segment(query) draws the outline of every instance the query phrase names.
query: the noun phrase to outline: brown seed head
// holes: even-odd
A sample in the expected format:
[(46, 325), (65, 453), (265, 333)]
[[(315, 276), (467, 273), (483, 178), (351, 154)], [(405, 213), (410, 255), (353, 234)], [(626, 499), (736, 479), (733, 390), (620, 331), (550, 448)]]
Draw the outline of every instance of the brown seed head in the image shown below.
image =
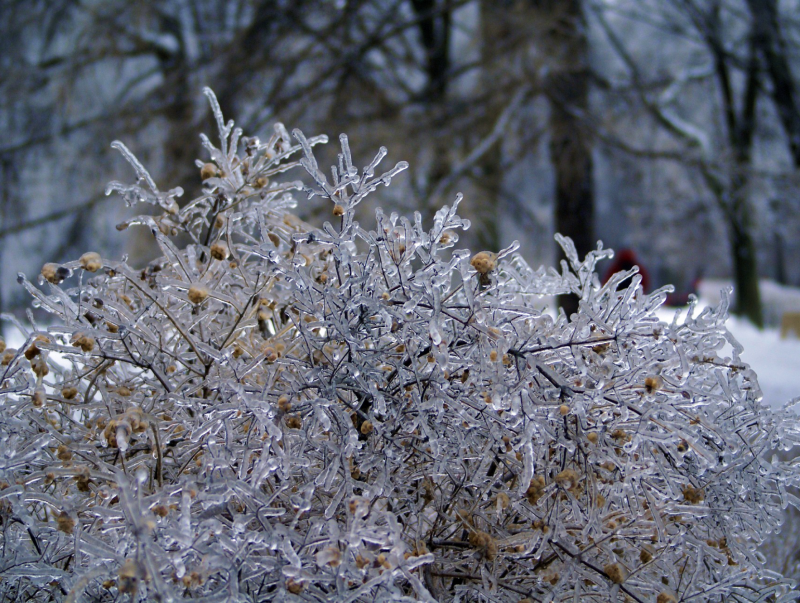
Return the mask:
[(299, 595), (304, 589), (304, 585), (300, 582), (296, 582), (293, 578), (289, 578), (286, 582), (286, 590), (292, 594)]
[(61, 511), (57, 517), (56, 516), (57, 529), (62, 532), (66, 534), (72, 534), (74, 529), (75, 523), (74, 519), (65, 511)]
[(189, 287), (187, 294), (189, 301), (196, 305), (201, 303), (207, 299), (209, 295), (209, 291), (208, 288), (201, 284), (194, 284)]
[(0, 361), (0, 365), (4, 366), (8, 366), (14, 359), (17, 353), (17, 350), (12, 348), (8, 348), (3, 352), (2, 359)]
[(202, 166), (200, 173), (201, 179), (204, 181), (209, 179), (218, 175), (218, 169), (216, 165), (212, 163), (207, 163)]
[(535, 505), (544, 493), (545, 487), (545, 481), (543, 476), (539, 475), (532, 479), (528, 488), (526, 491), (526, 498), (530, 504)]
[(490, 252), (484, 251), (474, 255), (470, 262), (471, 266), (481, 275), (485, 275), (494, 270), (496, 263), (496, 255)]
[(47, 263), (43, 265), (41, 270), (41, 274), (47, 281), (51, 283), (56, 284), (60, 283), (63, 279), (61, 277), (62, 272), (59, 270), (60, 266), (54, 263)]
[(68, 461), (72, 459), (72, 453), (65, 445), (61, 444), (57, 448), (57, 458), (62, 461)]
[(648, 394), (652, 394), (661, 389), (663, 383), (660, 377), (655, 376), (650, 376), (645, 378), (645, 389)]
[(211, 257), (217, 260), (224, 260), (228, 258), (230, 252), (226, 244), (222, 242), (217, 242), (212, 245), (210, 249), (210, 253)]
[(101, 268), (102, 268), (102, 261), (101, 257), (98, 253), (94, 252), (87, 252), (82, 255), (79, 259), (82, 268), (90, 272), (95, 272)]
[(687, 503), (693, 504), (697, 504), (703, 501), (704, 497), (704, 490), (695, 488), (691, 485), (687, 485), (682, 488), (683, 496)]
[(339, 204), (335, 204), (333, 210), (333, 215), (338, 217), (343, 215), (345, 212), (345, 208), (341, 205)]
[(44, 404), (46, 400), (46, 394), (44, 388), (37, 388), (34, 392), (31, 398), (32, 403), (34, 407), (41, 408)]
[(622, 567), (616, 563), (612, 563), (604, 566), (603, 570), (611, 581), (617, 584), (623, 583), (625, 579)]
[(37, 377), (42, 378), (49, 373), (49, 369), (45, 360), (42, 356), (37, 356), (31, 360), (31, 368), (33, 372)]

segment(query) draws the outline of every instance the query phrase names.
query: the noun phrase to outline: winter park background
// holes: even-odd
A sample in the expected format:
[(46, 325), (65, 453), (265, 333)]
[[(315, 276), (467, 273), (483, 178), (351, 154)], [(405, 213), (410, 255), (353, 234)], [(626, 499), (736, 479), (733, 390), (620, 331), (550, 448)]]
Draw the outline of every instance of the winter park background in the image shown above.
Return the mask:
[[(411, 167), (379, 194), (384, 209), (410, 215), (417, 210), (429, 226), (437, 209), (464, 192), (460, 213), (473, 222), (460, 243), (475, 250), (500, 250), (516, 240), (531, 266), (558, 264), (555, 231), (572, 237), (582, 257), (601, 239), (605, 247), (633, 251), (651, 290), (674, 283), (676, 305), (658, 313), (667, 323), (693, 292), (703, 305), (719, 303), (721, 288), (733, 286), (733, 312), (729, 326), (759, 378), (764, 404), (776, 409), (800, 396), (800, 67), (800, 4), (795, 0), (202, 0), (126, 1), (0, 0), (0, 311), (23, 320), (31, 298), (16, 282), (19, 271), (33, 281), (45, 262), (68, 262), (90, 249), (112, 258), (127, 254), (132, 266), (145, 266), (158, 252), (144, 228), (118, 233), (115, 226), (134, 214), (116, 197), (103, 195), (107, 182), (128, 177), (128, 166), (109, 145), (121, 139), (165, 186), (182, 186), (187, 201), (201, 192), (195, 160), (203, 156), (197, 133), (215, 130), (202, 88), (214, 88), (224, 113), (250, 134), (267, 135), (276, 120), (309, 133), (348, 134), (354, 156), (364, 161), (385, 144), (390, 162), (408, 161)], [(787, 526), (764, 549), (769, 566), (800, 580), (800, 513), (787, 512)], [(301, 219), (316, 225), (329, 218), (330, 209), (317, 198), (301, 203), (297, 211)], [(20, 336), (7, 319), (0, 327), (9, 347), (19, 345)], [(370, 199), (358, 208), (361, 223), (372, 225), (375, 207)], [(543, 299), (555, 315), (559, 304), (571, 313), (575, 299)], [(335, 161), (336, 144), (319, 151), (324, 166)], [(781, 334), (781, 326), (794, 320), (798, 331)]]

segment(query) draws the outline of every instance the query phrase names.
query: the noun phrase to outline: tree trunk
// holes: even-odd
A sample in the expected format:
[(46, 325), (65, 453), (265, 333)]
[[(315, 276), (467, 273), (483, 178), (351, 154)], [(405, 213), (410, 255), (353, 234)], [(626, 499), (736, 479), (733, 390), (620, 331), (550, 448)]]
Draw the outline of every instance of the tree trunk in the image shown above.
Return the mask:
[[(555, 173), (555, 230), (572, 239), (581, 258), (595, 248), (593, 164), (591, 135), (584, 121), (589, 107), (589, 72), (587, 28), (581, 0), (532, 0), (549, 31), (541, 39), (546, 46), (545, 54), (553, 60), (545, 86), (550, 104), (550, 154)], [(559, 296), (559, 304), (568, 316), (578, 311), (578, 299), (574, 294)], [(559, 258), (564, 257), (559, 247)]]
[[(734, 271), (735, 299), (734, 312), (747, 318), (759, 327), (763, 327), (763, 320), (759, 286), (759, 276), (753, 230), (752, 212), (750, 198), (750, 184), (753, 142), (756, 128), (757, 106), (760, 84), (760, 70), (758, 60), (758, 31), (754, 24), (750, 37), (745, 81), (739, 111), (736, 106), (730, 59), (721, 43), (713, 44), (711, 48), (715, 61), (716, 76), (722, 93), (723, 108), (726, 120), (728, 139), (733, 156), (729, 166), (729, 177), (727, 186), (717, 186), (716, 195), (727, 218), (730, 235), (731, 252)], [(723, 31), (718, 11), (713, 11), (708, 22), (708, 30), (713, 39), (721, 40)]]
[(788, 140), (789, 149), (796, 167), (800, 167), (800, 108), (797, 103), (787, 50), (779, 30), (779, 14), (776, 0), (746, 0), (753, 20), (753, 38), (756, 48), (763, 58), (767, 73), (772, 83), (772, 97)]
[[(500, 113), (504, 87), (503, 77), (507, 78), (507, 67), (508, 53), (498, 57), (497, 48), (506, 40), (518, 36), (519, 32), (512, 31), (509, 22), (509, 10), (507, 6), (494, 0), (483, 0), (480, 5), (481, 41), (481, 84), (486, 97), (485, 120), (480, 131), (481, 136), (487, 136), (492, 129), (494, 120)], [(498, 139), (483, 156), (478, 165), (479, 175), (477, 182), (480, 198), (474, 199), (474, 214), (480, 226), (476, 231), (477, 243), (482, 249), (496, 251), (509, 241), (501, 241), (499, 226), (503, 174), (501, 150), (501, 143)]]
[(429, 161), (427, 173), (423, 175), (426, 185), (422, 187), (421, 212), (425, 220), (430, 223), (442, 199), (432, 199), (432, 191), (436, 190), (438, 184), (450, 174), (452, 168), (449, 150), (450, 143), (444, 133), (448, 131), (447, 122), (449, 115), (447, 103), (450, 63), (451, 0), (412, 0), (411, 4), (418, 18), (418, 30), (425, 57), (426, 87), (422, 94), (422, 100), (426, 108), (426, 117), (430, 125), (427, 129), (432, 153)]
[(734, 309), (736, 313), (746, 317), (759, 328), (763, 327), (763, 316), (759, 285), (759, 279), (755, 243), (749, 228), (745, 226), (741, 227), (734, 223), (730, 237), (734, 267), (734, 284), (736, 292), (736, 305)]

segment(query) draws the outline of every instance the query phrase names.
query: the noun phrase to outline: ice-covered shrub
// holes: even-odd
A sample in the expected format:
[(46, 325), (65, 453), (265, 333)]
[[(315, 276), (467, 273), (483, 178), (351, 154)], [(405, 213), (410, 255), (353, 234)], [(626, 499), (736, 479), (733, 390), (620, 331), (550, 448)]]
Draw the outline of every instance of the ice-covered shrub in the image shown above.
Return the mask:
[[(458, 202), (439, 211), (429, 231), (420, 221), (377, 212), (374, 230), (363, 229), (353, 218), (356, 204), (403, 169), (404, 163), (376, 176), (384, 148), (362, 172), (354, 167), (346, 140), (329, 178), (318, 167), (311, 148), (325, 138), (290, 137), (280, 124), (267, 142), (245, 137), (223, 118), (209, 91), (220, 134), (219, 148), (202, 138), (211, 158), (199, 165), (204, 194), (180, 209), (178, 188), (164, 193), (123, 145), (116, 144), (138, 173), (137, 185), (110, 184), (129, 203), (152, 202), (162, 213), (130, 221), (150, 228), (164, 255), (141, 270), (90, 252), (70, 264), (44, 266), (38, 288), (20, 276), (36, 305), (53, 314), (53, 327), (27, 329), (24, 345), (1, 352), (0, 383), (0, 590), (5, 600), (408, 601), (756, 601), (790, 597), (782, 577), (762, 570), (756, 546), (778, 523), (797, 473), (767, 456), (778, 445), (789, 449), (798, 440), (793, 421), (762, 408), (755, 374), (739, 359), (740, 348), (724, 327), (727, 304), (665, 324), (654, 316), (667, 290), (644, 295), (637, 282), (618, 288), (628, 272), (599, 285), (594, 264), (610, 253), (600, 248), (581, 261), (569, 240), (560, 239), (569, 259), (560, 270), (533, 270), (511, 249), (473, 254), (455, 248), (459, 230), (470, 226), (456, 214)], [(316, 230), (293, 216), (291, 189), (330, 199), (333, 219)], [(563, 292), (579, 294), (581, 311), (570, 319), (540, 311), (539, 297)], [(280, 178), (298, 165), (310, 173), (309, 185)], [(171, 238), (178, 234), (192, 242), (181, 249)]]

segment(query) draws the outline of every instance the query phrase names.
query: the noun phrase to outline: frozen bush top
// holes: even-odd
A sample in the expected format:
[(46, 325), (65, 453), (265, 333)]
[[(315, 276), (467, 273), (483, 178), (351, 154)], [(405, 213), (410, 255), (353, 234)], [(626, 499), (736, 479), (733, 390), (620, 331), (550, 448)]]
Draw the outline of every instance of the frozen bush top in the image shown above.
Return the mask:
[[(3, 349), (0, 370), (0, 522), (4, 533), (0, 590), (6, 600), (131, 600), (464, 601), (681, 601), (790, 599), (784, 579), (762, 570), (756, 544), (778, 526), (796, 470), (767, 457), (776, 448), (796, 445), (795, 422), (762, 408), (755, 374), (739, 358), (741, 348), (724, 327), (727, 304), (663, 324), (654, 316), (668, 289), (645, 296), (635, 275), (629, 287), (617, 288), (635, 269), (599, 285), (594, 264), (611, 253), (600, 248), (581, 261), (569, 240), (558, 238), (568, 257), (559, 270), (532, 270), (511, 248), (474, 254), (454, 247), (468, 222), (457, 216), (458, 201), (438, 211), (432, 226), (377, 210), (374, 231), (354, 220), (356, 204), (407, 166), (402, 163), (377, 176), (384, 148), (363, 171), (354, 166), (345, 135), (330, 178), (318, 168), (312, 146), (327, 141), (277, 127), (268, 141), (241, 137), (208, 91), (220, 135), (219, 147), (202, 137), (210, 160), (198, 163), (204, 194), (180, 208), (180, 188), (163, 192), (123, 144), (115, 143), (138, 173), (136, 185), (110, 184), (128, 203), (152, 202), (161, 212), (129, 221), (150, 228), (164, 255), (141, 270), (92, 252), (69, 264), (44, 266), (39, 288), (19, 276), (38, 306), (53, 314), (55, 327), (22, 329), (28, 338), (19, 350)], [(316, 229), (294, 217), (292, 190), (330, 199), (333, 220)], [(580, 296), (580, 312), (572, 317), (541, 312), (537, 298), (567, 292)], [(301, 165), (311, 176), (310, 185), (284, 179), (283, 173)]]

